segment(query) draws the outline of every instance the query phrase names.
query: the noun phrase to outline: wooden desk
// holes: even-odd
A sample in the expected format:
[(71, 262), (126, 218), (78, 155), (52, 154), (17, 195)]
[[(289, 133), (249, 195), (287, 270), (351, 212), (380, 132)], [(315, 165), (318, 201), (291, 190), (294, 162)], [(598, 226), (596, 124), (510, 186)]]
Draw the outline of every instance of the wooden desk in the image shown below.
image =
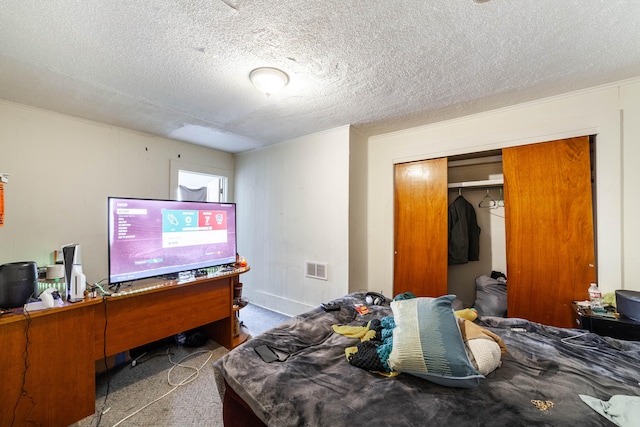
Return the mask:
[(43, 425), (56, 426), (68, 425), (95, 412), (95, 364), (93, 354), (95, 332), (93, 325), (95, 303), (79, 303), (71, 305), (23, 314), (5, 315), (0, 321), (0, 393), (0, 425), (5, 426)]
[(230, 349), (237, 343), (233, 336), (233, 288), (240, 274), (249, 271), (247, 266), (226, 275), (204, 277), (182, 283), (171, 281), (141, 282), (133, 287), (122, 289), (119, 295), (102, 298), (87, 298), (81, 302), (24, 314), (20, 308), (0, 319), (0, 410), (0, 426), (11, 425), (19, 426), (28, 425), (67, 426), (95, 413), (95, 361), (111, 355), (191, 329), (202, 326), (214, 341)]

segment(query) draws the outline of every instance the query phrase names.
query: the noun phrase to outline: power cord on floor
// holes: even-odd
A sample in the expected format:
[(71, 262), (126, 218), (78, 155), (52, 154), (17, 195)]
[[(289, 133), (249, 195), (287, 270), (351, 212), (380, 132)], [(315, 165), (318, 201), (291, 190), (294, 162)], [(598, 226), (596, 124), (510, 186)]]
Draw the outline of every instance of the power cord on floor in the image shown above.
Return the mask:
[(132, 368), (136, 366), (138, 364), (138, 360), (143, 357), (147, 354), (147, 352), (143, 352), (142, 354), (132, 360), (131, 365)]
[[(171, 361), (171, 355), (168, 348), (167, 351), (167, 355), (168, 359), (173, 365), (167, 374), (167, 380), (169, 385), (174, 387), (171, 390), (140, 408), (119, 421), (112, 426), (115, 427), (119, 425), (126, 420), (132, 417), (153, 404), (161, 400), (172, 393), (178, 388), (191, 382), (197, 378), (202, 368), (211, 360), (213, 353), (211, 350), (200, 350), (187, 355), (177, 362)], [(178, 367), (189, 369), (195, 371), (179, 382), (174, 384), (171, 380), (171, 375), (173, 370)], [(204, 361), (200, 367), (194, 367), (182, 364), (186, 360), (194, 356), (201, 354), (205, 354), (208, 353), (209, 357)]]
[[(185, 385), (191, 382), (196, 379), (199, 375), (201, 369), (209, 362), (213, 355), (213, 352), (210, 350), (199, 350), (188, 355), (184, 357), (177, 362), (172, 361), (170, 355), (168, 354), (169, 361), (174, 365), (167, 373), (167, 380), (170, 385), (178, 387)], [(180, 367), (193, 370), (194, 372), (178, 383), (171, 383), (171, 373), (176, 367)], [(193, 356), (200, 354), (207, 354), (208, 352), (209, 356), (201, 366), (197, 368), (186, 365), (180, 364), (185, 360)]]

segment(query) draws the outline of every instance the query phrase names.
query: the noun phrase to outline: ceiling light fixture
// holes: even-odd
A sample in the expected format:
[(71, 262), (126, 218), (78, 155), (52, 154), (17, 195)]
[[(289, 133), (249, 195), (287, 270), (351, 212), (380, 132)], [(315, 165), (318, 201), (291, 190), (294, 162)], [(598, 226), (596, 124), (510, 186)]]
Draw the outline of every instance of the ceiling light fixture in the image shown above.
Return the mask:
[(268, 95), (271, 95), (276, 93), (285, 87), (289, 81), (288, 75), (283, 71), (276, 68), (268, 67), (260, 67), (262, 68), (257, 68), (251, 71), (249, 77), (252, 82), (258, 90)]

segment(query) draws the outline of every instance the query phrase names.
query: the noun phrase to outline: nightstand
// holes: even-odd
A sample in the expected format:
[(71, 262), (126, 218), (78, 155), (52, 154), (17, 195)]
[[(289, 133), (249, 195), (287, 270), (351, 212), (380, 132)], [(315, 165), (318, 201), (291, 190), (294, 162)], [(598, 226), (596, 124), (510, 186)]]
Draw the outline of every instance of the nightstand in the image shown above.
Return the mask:
[(599, 315), (593, 312), (588, 308), (581, 307), (573, 301), (572, 305), (573, 315), (577, 328), (585, 329), (603, 336), (626, 340), (640, 341), (640, 322), (636, 322), (631, 320)]

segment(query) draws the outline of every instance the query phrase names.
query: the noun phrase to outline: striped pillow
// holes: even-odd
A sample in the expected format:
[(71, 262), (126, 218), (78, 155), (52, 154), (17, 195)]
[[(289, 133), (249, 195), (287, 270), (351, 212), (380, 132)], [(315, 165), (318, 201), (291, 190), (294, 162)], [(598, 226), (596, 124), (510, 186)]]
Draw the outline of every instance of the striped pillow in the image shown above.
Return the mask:
[(484, 377), (473, 366), (467, 354), (457, 321), (451, 305), (456, 295), (449, 295), (436, 298), (418, 298), (394, 301), (391, 304), (396, 325), (393, 331), (393, 347), (388, 361), (392, 370), (417, 376), (438, 384), (451, 387), (468, 388), (476, 387)]

